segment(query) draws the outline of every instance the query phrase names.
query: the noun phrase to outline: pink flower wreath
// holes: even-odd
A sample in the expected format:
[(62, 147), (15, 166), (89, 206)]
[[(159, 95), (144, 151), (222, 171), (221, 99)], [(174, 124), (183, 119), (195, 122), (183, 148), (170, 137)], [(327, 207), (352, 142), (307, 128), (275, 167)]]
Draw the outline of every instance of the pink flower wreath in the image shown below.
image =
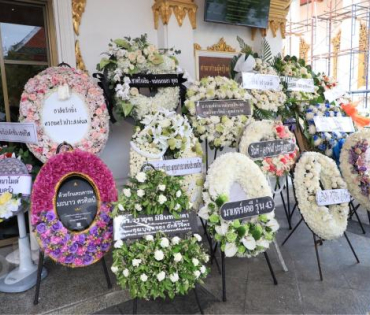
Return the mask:
[(67, 84), (72, 93), (76, 93), (84, 99), (88, 107), (91, 120), (91, 126), (85, 138), (77, 143), (73, 143), (73, 147), (96, 154), (102, 151), (107, 141), (109, 132), (109, 116), (102, 90), (87, 74), (82, 71), (67, 67), (50, 67), (36, 75), (28, 81), (21, 96), (20, 109), (20, 122), (35, 122), (37, 130), (38, 144), (26, 144), (31, 151), (40, 161), (45, 162), (54, 155), (59, 144), (54, 142), (44, 131), (41, 114), (45, 99), (50, 92), (55, 92), (58, 87), (62, 85)]
[[(105, 164), (95, 155), (79, 150), (72, 151), (61, 153), (51, 158), (41, 169), (34, 183), (31, 199), (31, 221), (33, 229), (41, 247), (49, 257), (58, 262), (69, 267), (81, 267), (92, 264), (100, 260), (109, 250), (112, 244), (113, 228), (110, 213), (112, 208), (110, 203), (117, 200), (117, 192), (113, 176), (111, 172)], [(71, 173), (77, 173), (85, 175), (91, 179), (99, 192), (101, 201), (95, 219), (88, 229), (82, 232), (74, 232), (67, 230), (59, 219), (54, 210), (53, 200), (56, 193), (58, 183), (62, 180), (63, 177)]]

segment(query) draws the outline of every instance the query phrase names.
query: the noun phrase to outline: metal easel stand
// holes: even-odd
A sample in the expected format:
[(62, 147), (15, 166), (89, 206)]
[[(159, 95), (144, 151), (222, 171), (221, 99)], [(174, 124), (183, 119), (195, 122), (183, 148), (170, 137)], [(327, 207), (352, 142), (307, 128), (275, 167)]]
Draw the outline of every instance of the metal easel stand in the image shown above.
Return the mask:
[[(44, 257), (44, 253), (41, 249), (39, 253), (39, 258), (37, 274), (36, 290), (35, 291), (34, 303), (32, 304), (37, 305), (39, 302), (39, 297), (41, 282), (41, 274), (43, 269)], [(104, 255), (101, 260), (105, 277), (106, 278), (108, 290), (109, 289), (113, 288), (111, 282), (106, 263)]]
[[(349, 218), (350, 219), (352, 220), (353, 215), (355, 215), (359, 224), (363, 234), (366, 234), (366, 232), (365, 230), (358, 214), (357, 211), (360, 206), (360, 204), (359, 204), (356, 206), (354, 206), (353, 201), (355, 200), (351, 200), (349, 204), (350, 209)], [(369, 224), (370, 222), (370, 214), (368, 210), (367, 212), (369, 220)]]
[[(273, 193), (273, 199), (274, 199), (276, 194), (279, 193), (282, 201), (284, 210), (287, 220), (289, 226), (289, 230), (291, 230), (292, 229), (291, 224), (290, 203), (289, 200), (289, 191), (288, 187), (285, 187), (287, 191), (287, 203), (285, 200), (283, 192), (284, 188), (280, 183), (280, 181), (278, 177), (277, 176), (275, 187)], [(288, 183), (287, 179), (287, 175), (286, 178), (286, 183)]]
[[(321, 266), (319, 254), (318, 247), (323, 245), (324, 240), (317, 236), (309, 227), (302, 217), (300, 220), (289, 234), (285, 239), (282, 244), (283, 247), (284, 245), (296, 230), (303, 221), (305, 222), (307, 227), (310, 229), (313, 235), (313, 239), (315, 248), (315, 252), (317, 260), (318, 268), (319, 270), (320, 280), (323, 281), (322, 269)], [(356, 253), (348, 237), (346, 232), (344, 232), (344, 235), (357, 262), (357, 263), (361, 263), (360, 262)]]
[[(198, 285), (197, 284), (193, 290), (195, 297), (197, 305), (201, 314), (204, 314), (203, 308), (201, 306), (197, 290), (198, 289)], [(136, 299), (133, 299), (133, 314), (137, 314), (138, 304), (138, 298), (134, 298)]]
[[(221, 249), (221, 255), (222, 275), (222, 301), (225, 302), (227, 301), (226, 282), (226, 273), (225, 254)], [(278, 281), (277, 280), (273, 269), (268, 255), (266, 251), (265, 250), (264, 254), (269, 270), (273, 279), (273, 281), (274, 285), (278, 285)]]

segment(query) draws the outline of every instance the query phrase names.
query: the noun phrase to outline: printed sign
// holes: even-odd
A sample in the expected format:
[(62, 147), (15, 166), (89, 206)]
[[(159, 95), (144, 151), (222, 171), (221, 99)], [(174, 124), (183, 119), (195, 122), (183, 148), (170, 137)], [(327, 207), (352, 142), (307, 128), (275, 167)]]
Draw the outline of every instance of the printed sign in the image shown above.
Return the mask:
[(289, 77), (286, 77), (285, 80), (287, 83), (287, 90), (290, 91), (296, 91), (303, 92), (314, 93), (315, 91), (314, 87), (314, 83), (313, 79), (305, 79)]
[(77, 175), (73, 175), (64, 180), (61, 184), (57, 192), (55, 201), (56, 211), (62, 224), (70, 231), (79, 231), (87, 229), (93, 221), (98, 211), (98, 200), (97, 195), (92, 185), (84, 178)]
[(251, 106), (249, 102), (245, 100), (236, 100), (232, 99), (230, 100), (218, 100), (198, 101), (196, 104), (196, 114), (200, 117), (206, 118), (212, 116), (227, 116), (250, 115), (252, 114)]
[(38, 143), (36, 127), (34, 123), (16, 123), (4, 122), (0, 122), (0, 141), (14, 142), (27, 143), (36, 144)]
[(202, 169), (203, 165), (201, 157), (196, 157), (192, 158), (174, 159), (169, 160), (149, 161), (148, 163), (157, 169), (164, 170), (168, 175), (173, 176), (180, 176), (194, 174), (198, 173), (202, 173)]
[(114, 240), (137, 239), (149, 234), (153, 235), (160, 231), (165, 233), (168, 235), (175, 235), (190, 232), (197, 232), (198, 228), (197, 221), (197, 216), (195, 212), (182, 212), (179, 219), (175, 219), (173, 215), (166, 213), (158, 215), (141, 215), (135, 219), (132, 214), (122, 215), (114, 218)]
[(82, 96), (73, 92), (70, 98), (63, 100), (59, 99), (57, 90), (46, 98), (42, 110), (41, 124), (44, 128), (46, 134), (56, 143), (61, 143), (64, 141), (72, 145), (79, 142), (85, 138), (90, 129), (91, 119), (89, 109)]
[(316, 128), (317, 132), (355, 132), (353, 122), (351, 117), (330, 117), (315, 116), (314, 121)]
[(228, 56), (224, 57), (204, 56), (197, 56), (198, 60), (197, 62), (198, 74), (197, 72), (198, 79), (200, 79), (211, 76), (213, 77), (218, 76), (222, 76), (230, 78), (230, 63), (233, 57)]
[(130, 77), (130, 86), (133, 87), (160, 87), (179, 86), (180, 84), (179, 76), (176, 74), (155, 74), (157, 75), (151, 74), (135, 74)]
[(248, 153), (251, 158), (255, 159), (259, 158), (272, 157), (277, 156), (281, 154), (286, 154), (294, 152), (296, 146), (292, 139), (285, 139), (283, 140), (276, 140), (266, 141), (251, 143), (248, 148)]
[(0, 194), (3, 194), (5, 192), (9, 192), (13, 194), (21, 194), (24, 196), (29, 196), (31, 192), (32, 180), (32, 179), (31, 175), (11, 175), (7, 176), (4, 175), (0, 176)]
[(280, 91), (280, 80), (279, 76), (273, 75), (269, 75), (250, 73), (245, 72), (242, 74), (243, 82), (243, 88), (248, 89), (267, 90)]
[(229, 221), (233, 220), (246, 218), (262, 214), (265, 214), (273, 211), (275, 207), (274, 201), (271, 197), (267, 196), (263, 197), (225, 203), (220, 209), (221, 217), (225, 220)]
[(350, 202), (351, 196), (348, 190), (346, 189), (335, 189), (333, 190), (321, 190), (317, 192), (316, 197), (317, 204), (320, 206), (332, 205)]
[(329, 101), (330, 103), (334, 101), (335, 101), (341, 97), (345, 95), (346, 92), (339, 86), (337, 86), (324, 92), (325, 99)]

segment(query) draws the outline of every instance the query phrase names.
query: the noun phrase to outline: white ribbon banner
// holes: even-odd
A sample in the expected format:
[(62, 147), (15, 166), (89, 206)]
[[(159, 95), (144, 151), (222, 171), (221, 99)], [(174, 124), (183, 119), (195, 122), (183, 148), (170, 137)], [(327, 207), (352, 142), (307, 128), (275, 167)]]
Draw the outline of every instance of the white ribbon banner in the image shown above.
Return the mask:
[(29, 196), (31, 192), (32, 180), (32, 179), (31, 175), (9, 175), (7, 176), (4, 175), (0, 176), (0, 194), (3, 194), (5, 192), (9, 192), (13, 194), (21, 194), (25, 196)]
[(317, 204), (320, 206), (332, 205), (350, 202), (351, 196), (348, 190), (346, 189), (335, 189), (333, 190), (322, 190), (317, 192), (316, 197)]
[(316, 128), (317, 132), (355, 132), (353, 122), (351, 117), (332, 117), (315, 116), (314, 121)]
[(279, 76), (273, 75), (269, 75), (250, 73), (245, 72), (242, 74), (243, 82), (243, 88), (247, 89), (266, 90), (280, 91), (280, 80)]
[(286, 77), (285, 80), (286, 81), (288, 86), (287, 90), (290, 91), (296, 91), (303, 92), (314, 93), (315, 91), (314, 87), (314, 83), (313, 79), (307, 79), (290, 77)]
[(0, 141), (12, 142), (27, 143), (36, 144), (38, 143), (36, 126), (34, 122), (22, 123), (0, 122)]
[(202, 158), (198, 157), (192, 157), (194, 158), (173, 159), (169, 160), (149, 161), (148, 163), (152, 165), (157, 169), (164, 170), (168, 175), (173, 176), (178, 176), (194, 174), (198, 173), (202, 173), (203, 164), (202, 162)]
[(341, 86), (337, 86), (332, 89), (330, 89), (324, 92), (325, 99), (329, 101), (330, 103), (337, 100), (338, 99), (346, 94), (345, 90), (340, 87)]

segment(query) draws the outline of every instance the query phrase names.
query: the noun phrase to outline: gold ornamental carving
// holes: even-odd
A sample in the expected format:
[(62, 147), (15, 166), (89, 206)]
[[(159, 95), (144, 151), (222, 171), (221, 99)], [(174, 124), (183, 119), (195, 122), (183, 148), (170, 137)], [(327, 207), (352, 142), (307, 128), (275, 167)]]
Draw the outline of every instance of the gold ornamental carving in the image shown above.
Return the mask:
[(72, 11), (73, 25), (74, 31), (76, 35), (79, 35), (79, 27), (81, 22), (82, 16), (85, 10), (87, 0), (72, 0)]
[(333, 75), (334, 79), (338, 80), (338, 55), (340, 50), (341, 38), (341, 31), (340, 29), (336, 36), (332, 39), (333, 51)]
[(300, 38), (299, 52), (299, 56), (301, 60), (302, 59), (307, 63), (309, 48), (310, 50), (310, 45), (306, 42), (304, 38)]
[(369, 46), (368, 39), (369, 33), (367, 28), (366, 23), (360, 23), (359, 45), (358, 66), (358, 75), (357, 84), (358, 88), (359, 88), (366, 85), (366, 75), (368, 67), (368, 61), (367, 57), (368, 51), (368, 44)]
[(226, 43), (223, 37), (217, 42), (217, 43), (211, 46), (207, 47), (207, 50), (210, 51), (227, 52), (236, 52), (236, 49), (232, 47)]
[(197, 28), (196, 27), (196, 14), (198, 6), (195, 4), (194, 0), (156, 0), (152, 7), (153, 14), (154, 18), (154, 23), (155, 29), (158, 29), (159, 23), (159, 19), (161, 19), (163, 24), (167, 25), (173, 12), (177, 20), (179, 26), (181, 27), (185, 18), (187, 14), (193, 29)]
[(76, 61), (76, 65), (77, 69), (84, 70), (82, 71), (87, 71), (85, 64), (82, 57), (81, 52), (79, 41), (80, 40), (76, 40), (75, 43), (75, 49)]

